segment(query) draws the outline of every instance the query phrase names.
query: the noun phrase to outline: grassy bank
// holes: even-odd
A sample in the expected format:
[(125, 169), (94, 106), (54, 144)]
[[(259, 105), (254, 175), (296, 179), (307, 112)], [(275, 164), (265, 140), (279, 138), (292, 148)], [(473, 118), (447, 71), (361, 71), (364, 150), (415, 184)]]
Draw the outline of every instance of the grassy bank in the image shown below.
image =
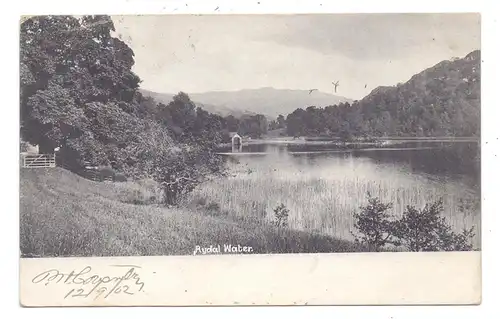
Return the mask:
[(243, 216), (199, 201), (189, 207), (181, 208), (166, 208), (154, 203), (159, 199), (153, 182), (131, 183), (94, 182), (82, 178), (63, 169), (20, 169), (20, 241), (21, 251), (24, 256), (93, 256), (178, 255), (192, 254), (196, 245), (204, 246), (228, 244), (252, 246), (255, 253), (345, 252), (362, 251), (363, 248), (350, 242), (326, 236), (306, 233), (301, 231), (278, 229), (253, 216)]

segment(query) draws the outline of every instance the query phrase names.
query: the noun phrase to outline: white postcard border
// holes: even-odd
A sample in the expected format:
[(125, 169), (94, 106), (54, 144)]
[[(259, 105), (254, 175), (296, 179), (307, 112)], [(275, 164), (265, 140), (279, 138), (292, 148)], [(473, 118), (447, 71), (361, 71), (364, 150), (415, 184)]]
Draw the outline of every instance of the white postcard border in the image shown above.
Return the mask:
[(481, 252), (433, 252), (429, 253), (370, 253), (314, 254), (248, 255), (215, 255), (195, 256), (64, 258), (21, 259), (20, 277), (21, 303), (25, 306), (169, 306), (276, 305), (376, 305), (479, 304), (481, 300)]

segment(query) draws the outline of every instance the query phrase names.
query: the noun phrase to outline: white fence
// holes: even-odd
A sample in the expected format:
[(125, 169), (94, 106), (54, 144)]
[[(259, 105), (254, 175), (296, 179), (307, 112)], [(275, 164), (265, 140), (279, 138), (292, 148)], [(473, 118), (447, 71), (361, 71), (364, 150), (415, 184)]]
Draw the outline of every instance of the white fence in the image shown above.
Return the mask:
[(56, 165), (55, 154), (21, 154), (22, 156), (22, 167), (27, 168), (45, 168), (56, 167)]

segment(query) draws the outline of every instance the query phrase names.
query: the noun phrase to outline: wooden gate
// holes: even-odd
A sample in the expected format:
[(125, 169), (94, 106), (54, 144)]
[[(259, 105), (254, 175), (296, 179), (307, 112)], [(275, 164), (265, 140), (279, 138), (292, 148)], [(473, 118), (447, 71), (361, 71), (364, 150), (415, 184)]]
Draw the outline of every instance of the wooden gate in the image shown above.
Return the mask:
[(51, 168), (56, 167), (56, 165), (55, 154), (22, 154), (22, 167), (27, 168)]

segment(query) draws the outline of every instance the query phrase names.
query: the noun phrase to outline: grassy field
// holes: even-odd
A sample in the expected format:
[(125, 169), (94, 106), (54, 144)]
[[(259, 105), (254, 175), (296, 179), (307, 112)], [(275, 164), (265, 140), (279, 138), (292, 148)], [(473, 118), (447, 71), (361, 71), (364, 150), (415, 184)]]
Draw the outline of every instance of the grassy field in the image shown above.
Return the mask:
[(20, 169), (20, 246), (23, 256), (31, 257), (50, 256), (118, 256), (151, 255), (179, 255), (192, 254), (196, 245), (204, 246), (230, 244), (252, 246), (255, 253), (346, 252), (363, 251), (364, 248), (345, 240), (340, 240), (327, 236), (288, 229), (279, 229), (252, 215), (244, 216), (202, 200), (194, 201), (184, 208), (166, 208), (154, 203), (160, 198), (154, 183), (150, 181), (118, 183), (89, 181), (60, 168), (50, 169)]
[(266, 161), (249, 160), (239, 167), (244, 167), (244, 171), (236, 171), (231, 179), (219, 179), (200, 186), (193, 193), (193, 197), (210, 199), (223, 210), (243, 216), (252, 216), (270, 221), (274, 219), (273, 209), (282, 203), (290, 210), (289, 223), (291, 228), (324, 234), (347, 240), (353, 240), (354, 224), (353, 212), (360, 212), (359, 207), (366, 205), (368, 192), (373, 196), (393, 205), (390, 213), (399, 218), (408, 204), (420, 208), (441, 198), (445, 201), (443, 214), (455, 231), (459, 232), (465, 227), (475, 226), (474, 247), (480, 248), (480, 218), (478, 204), (472, 196), (448, 186), (444, 188), (438, 183), (434, 184), (422, 178), (422, 180), (401, 178), (397, 175), (391, 176), (389, 172), (371, 174), (369, 170), (363, 171), (361, 167), (345, 167), (340, 161), (329, 172), (326, 168), (315, 171), (313, 166), (307, 171), (295, 171), (291, 161), (280, 162), (278, 157), (273, 162), (275, 168)]

